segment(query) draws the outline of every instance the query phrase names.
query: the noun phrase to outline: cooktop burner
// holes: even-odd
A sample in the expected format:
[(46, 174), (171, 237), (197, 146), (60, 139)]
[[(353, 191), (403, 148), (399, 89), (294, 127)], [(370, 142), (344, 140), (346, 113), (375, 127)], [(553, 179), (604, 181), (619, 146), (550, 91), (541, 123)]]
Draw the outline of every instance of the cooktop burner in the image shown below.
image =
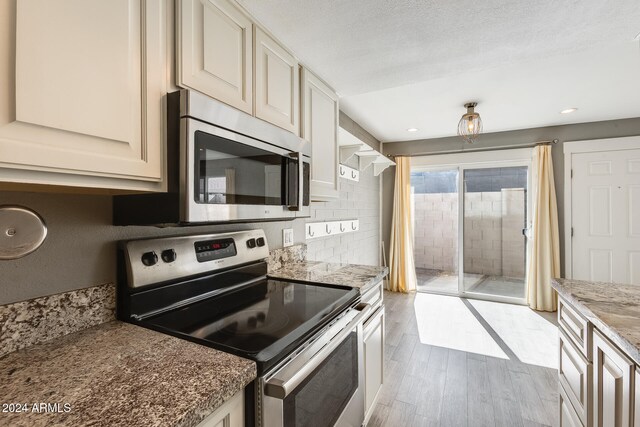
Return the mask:
[(146, 325), (252, 359), (259, 363), (264, 368), (277, 362), (279, 354), (288, 352), (289, 347), (296, 346), (299, 339), (306, 337), (318, 330), (355, 300), (356, 294), (350, 289), (324, 287), (306, 284), (264, 279), (237, 290), (220, 295), (165, 313), (143, 320)]

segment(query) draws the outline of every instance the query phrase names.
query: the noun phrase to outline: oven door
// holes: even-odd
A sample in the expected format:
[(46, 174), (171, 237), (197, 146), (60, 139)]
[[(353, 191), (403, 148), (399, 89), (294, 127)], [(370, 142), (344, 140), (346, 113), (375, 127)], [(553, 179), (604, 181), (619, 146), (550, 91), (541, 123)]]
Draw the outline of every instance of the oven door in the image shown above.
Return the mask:
[(363, 304), (357, 309), (352, 309), (286, 364), (259, 381), (257, 386), (261, 388), (260, 417), (257, 424), (263, 427), (299, 427), (303, 426), (324, 427), (339, 426), (360, 427), (364, 420), (364, 359), (362, 323), (371, 311), (371, 306)]
[(181, 216), (185, 222), (207, 222), (237, 220), (291, 218), (308, 206), (308, 183), (309, 159), (299, 153), (292, 153), (276, 146), (221, 128), (200, 122), (190, 118), (182, 118), (181, 130), (184, 141), (181, 145), (181, 164), (183, 181), (180, 186), (187, 191), (182, 192), (182, 207)]

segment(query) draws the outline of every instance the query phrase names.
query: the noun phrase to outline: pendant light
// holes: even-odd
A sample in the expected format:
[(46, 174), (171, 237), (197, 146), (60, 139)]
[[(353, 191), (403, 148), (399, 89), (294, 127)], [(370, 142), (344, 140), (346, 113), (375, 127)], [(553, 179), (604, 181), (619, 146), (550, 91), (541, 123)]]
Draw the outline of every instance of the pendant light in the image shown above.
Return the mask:
[(464, 105), (468, 112), (464, 113), (459, 121), (457, 134), (463, 138), (468, 143), (473, 143), (482, 131), (482, 121), (479, 114), (473, 110), (477, 106), (477, 102), (470, 102)]

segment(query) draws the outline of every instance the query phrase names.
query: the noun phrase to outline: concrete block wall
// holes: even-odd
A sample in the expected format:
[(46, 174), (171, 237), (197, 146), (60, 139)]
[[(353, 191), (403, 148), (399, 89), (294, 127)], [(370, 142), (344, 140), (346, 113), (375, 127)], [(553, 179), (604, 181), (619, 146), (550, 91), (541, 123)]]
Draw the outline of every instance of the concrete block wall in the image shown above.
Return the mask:
[[(307, 240), (307, 260), (370, 265), (380, 265), (380, 234), (380, 177), (373, 176), (373, 167), (371, 166), (361, 172), (359, 183), (339, 177), (339, 198), (329, 202), (312, 202), (311, 209), (311, 218), (306, 222), (332, 221), (336, 220), (359, 219), (359, 231)], [(358, 156), (354, 156), (344, 164), (354, 168), (358, 168)]]
[[(525, 203), (526, 197), (524, 189), (504, 189), (500, 191), (465, 193), (464, 233), (465, 272), (497, 276), (504, 276), (518, 278), (524, 277), (525, 271), (524, 259), (525, 241), (522, 232), (525, 222)], [(414, 260), (417, 268), (435, 269), (450, 272), (457, 272), (458, 250), (458, 193), (433, 193), (429, 194), (413, 194), (414, 228)]]
[(524, 189), (521, 188), (517, 189), (502, 189), (502, 275), (509, 277), (522, 278), (525, 276), (525, 265), (523, 253), (525, 252), (525, 238), (522, 233), (522, 230), (525, 226), (525, 209), (526, 195)]
[(458, 206), (458, 193), (432, 193), (430, 194), (414, 194), (413, 200), (414, 238), (414, 257), (416, 268), (436, 269), (451, 272), (457, 272)]

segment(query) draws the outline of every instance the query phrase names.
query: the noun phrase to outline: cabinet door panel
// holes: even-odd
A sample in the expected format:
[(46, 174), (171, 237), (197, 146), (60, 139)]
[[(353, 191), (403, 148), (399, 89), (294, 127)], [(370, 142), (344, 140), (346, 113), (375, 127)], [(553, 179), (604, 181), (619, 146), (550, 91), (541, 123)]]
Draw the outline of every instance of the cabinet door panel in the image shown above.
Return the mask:
[(253, 62), (252, 48), (253, 32), (251, 20), (237, 8), (226, 0), (183, 0), (178, 7), (178, 56), (177, 60), (178, 84), (204, 93), (243, 111), (252, 113), (253, 105), (253, 86), (252, 82)]
[(337, 95), (317, 77), (303, 67), (302, 72), (303, 89), (302, 102), (304, 113), (302, 136), (312, 144), (312, 157), (310, 191), (312, 200), (325, 200), (331, 198), (337, 198), (339, 194), (338, 167), (338, 143), (337, 139), (339, 107)]
[(559, 388), (559, 427), (582, 427), (584, 426), (581, 421), (568, 398), (564, 389), (561, 385)]
[(636, 370), (635, 377), (635, 392), (634, 399), (635, 403), (634, 418), (634, 427), (640, 427), (640, 370)]
[(594, 426), (599, 427), (632, 427), (632, 412), (633, 392), (631, 385), (633, 381), (634, 369), (633, 363), (600, 333), (594, 329), (593, 340), (594, 376), (593, 400), (594, 404)]
[(559, 335), (560, 340), (559, 345), (559, 351), (560, 355), (558, 371), (560, 383), (566, 393), (568, 399), (571, 403), (584, 425), (590, 425), (591, 411), (591, 398), (592, 366), (578, 350), (567, 336), (563, 330), (560, 330)]
[(0, 15), (12, 17), (0, 31), (0, 55), (9, 66), (0, 68), (0, 87), (16, 95), (4, 99), (0, 108), (0, 180), (17, 182), (132, 189), (162, 190), (163, 164), (163, 129), (164, 117), (162, 101), (167, 85), (166, 3), (137, 0), (121, 0), (105, 2), (100, 0), (64, 0), (53, 2), (42, 0), (2, 1)]
[(255, 56), (255, 116), (299, 135), (299, 80), (298, 63), (294, 56), (287, 51), (258, 27), (256, 27), (254, 48)]
[(384, 307), (381, 307), (377, 313), (370, 318), (364, 328), (365, 375), (365, 421), (369, 418), (374, 408), (376, 399), (383, 384), (384, 374)]

